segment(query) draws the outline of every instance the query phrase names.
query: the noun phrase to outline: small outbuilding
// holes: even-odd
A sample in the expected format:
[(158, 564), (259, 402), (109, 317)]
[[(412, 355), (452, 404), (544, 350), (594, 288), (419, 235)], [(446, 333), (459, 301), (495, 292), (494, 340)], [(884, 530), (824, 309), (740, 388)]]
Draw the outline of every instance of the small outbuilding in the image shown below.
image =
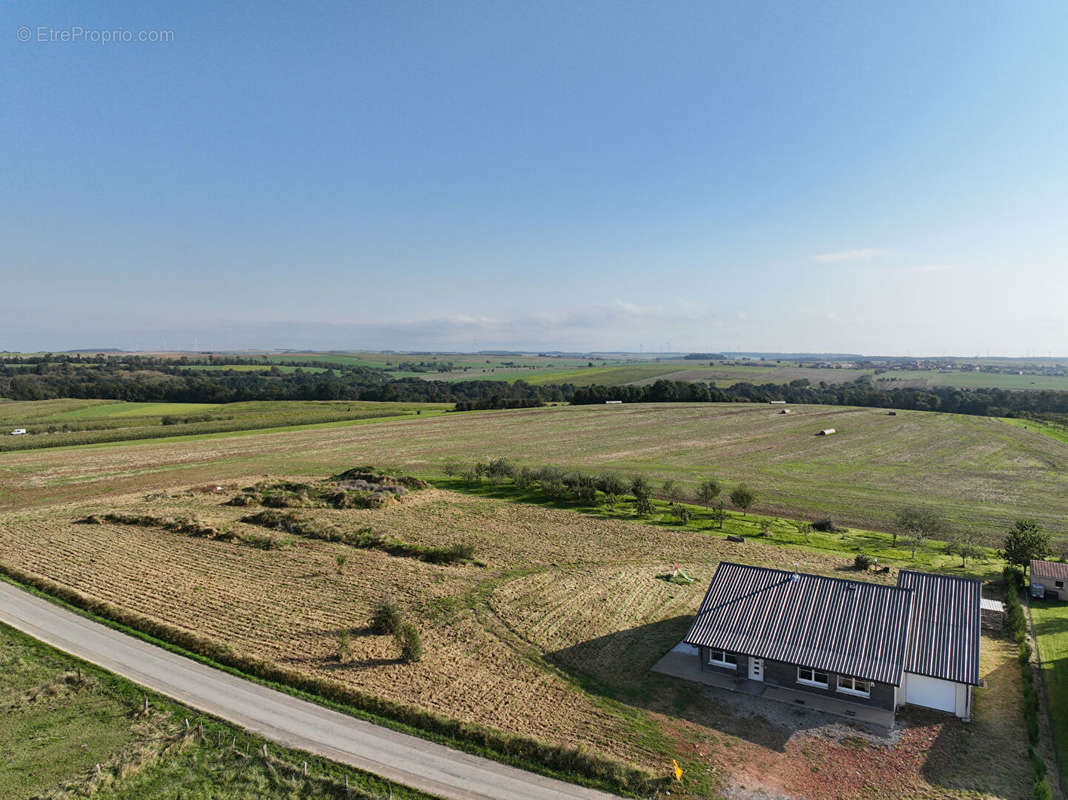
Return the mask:
[(624, 402), (621, 400), (607, 400), (606, 399), (605, 404), (621, 404)]
[(836, 433), (836, 430), (833, 428), (827, 428), (829, 429), (824, 429), (818, 432), (817, 435), (822, 436), (828, 436)]
[(788, 401), (782, 400), (773, 400), (768, 402), (771, 404), (776, 405), (781, 405), (786, 403)]
[(1030, 585), (1032, 597), (1062, 600), (1068, 600), (1068, 590), (1064, 587), (1068, 581), (1068, 563), (1036, 560), (1031, 560), (1030, 565)]

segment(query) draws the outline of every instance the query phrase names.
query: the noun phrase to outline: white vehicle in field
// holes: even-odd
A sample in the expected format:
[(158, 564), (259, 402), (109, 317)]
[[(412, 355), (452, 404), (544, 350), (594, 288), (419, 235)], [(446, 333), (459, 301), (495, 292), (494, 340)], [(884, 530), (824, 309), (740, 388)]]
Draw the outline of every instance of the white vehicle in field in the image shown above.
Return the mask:
[(12, 430), (10, 435), (23, 435), (27, 434), (27, 430), (24, 428), (17, 428)]

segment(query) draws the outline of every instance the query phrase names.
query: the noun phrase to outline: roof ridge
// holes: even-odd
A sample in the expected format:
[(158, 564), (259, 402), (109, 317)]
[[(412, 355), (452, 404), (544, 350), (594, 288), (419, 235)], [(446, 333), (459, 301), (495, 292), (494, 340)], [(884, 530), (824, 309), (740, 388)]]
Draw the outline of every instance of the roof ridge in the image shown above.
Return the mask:
[(883, 584), (857, 578), (847, 578), (822, 575), (811, 573), (745, 564), (738, 562), (721, 561), (719, 566), (725, 565), (743, 567), (747, 569), (782, 573), (788, 575), (796, 574), (811, 578), (832, 581), (870, 586), (879, 589), (887, 589), (911, 592), (911, 588), (888, 584)]

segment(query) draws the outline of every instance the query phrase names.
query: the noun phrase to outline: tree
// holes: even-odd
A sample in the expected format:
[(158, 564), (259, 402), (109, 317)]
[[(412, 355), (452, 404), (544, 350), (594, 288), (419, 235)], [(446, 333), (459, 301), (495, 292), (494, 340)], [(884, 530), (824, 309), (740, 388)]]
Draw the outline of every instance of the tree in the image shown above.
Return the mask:
[(756, 498), (755, 493), (750, 490), (745, 484), (741, 484), (730, 493), (729, 498), (732, 504), (743, 511), (743, 517), (749, 508), (754, 504)]
[(681, 499), (682, 495), (682, 492), (676, 481), (669, 479), (664, 481), (662, 488), (662, 495), (670, 502), (674, 503)]
[(651, 498), (651, 488), (643, 476), (637, 476), (632, 480), (631, 487), (631, 492), (635, 498), (636, 506), (636, 512), (638, 516), (649, 516), (654, 510)]
[(911, 547), (913, 559), (919, 546), (923, 544), (928, 538), (938, 538), (947, 532), (947, 525), (940, 515), (929, 507), (912, 506), (901, 509), (897, 514), (894, 532), (894, 544), (896, 545), (899, 532)]
[(998, 551), (998, 555), (1010, 563), (1026, 568), (1032, 560), (1041, 560), (1050, 554), (1050, 535), (1044, 532), (1035, 520), (1021, 519), (1016, 521), (1006, 536), (1003, 545), (1003, 549)]
[(979, 558), (983, 553), (983, 549), (978, 543), (977, 537), (973, 529), (955, 532), (946, 545), (945, 552), (951, 555), (959, 555), (962, 559), (962, 568), (966, 567), (967, 558)]
[(724, 523), (728, 516), (728, 513), (725, 509), (723, 503), (718, 503), (712, 511), (712, 520), (717, 523), (717, 528), (722, 530)]
[(707, 508), (711, 506), (722, 492), (722, 488), (717, 481), (713, 479), (709, 479), (700, 484), (697, 490), (696, 499), (700, 502)]
[(676, 503), (671, 504), (671, 512), (680, 522), (684, 527), (690, 520), (690, 512), (684, 505)]

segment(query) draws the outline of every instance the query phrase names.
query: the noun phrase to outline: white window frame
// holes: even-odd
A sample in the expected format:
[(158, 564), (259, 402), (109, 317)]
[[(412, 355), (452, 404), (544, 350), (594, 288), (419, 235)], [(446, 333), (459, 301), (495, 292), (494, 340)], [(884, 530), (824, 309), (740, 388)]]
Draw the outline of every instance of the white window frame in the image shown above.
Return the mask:
[[(866, 698), (870, 698), (871, 690), (871, 681), (850, 676), (840, 675), (837, 678), (837, 691), (843, 693)], [(868, 686), (867, 690), (863, 690), (856, 688), (858, 682)]]
[[(797, 667), (797, 674), (796, 681), (798, 684), (826, 689), (829, 688), (829, 673), (811, 668)], [(824, 682), (821, 682), (816, 679), (816, 675), (823, 675), (828, 679)], [(802, 672), (806, 672), (810, 674), (811, 678), (806, 678), (802, 676)]]
[[(712, 649), (710, 648), (708, 652), (708, 665), (738, 670), (737, 655), (721, 649)], [(723, 656), (723, 660), (714, 658), (714, 653)], [(734, 664), (725, 659), (728, 657), (734, 658)]]

